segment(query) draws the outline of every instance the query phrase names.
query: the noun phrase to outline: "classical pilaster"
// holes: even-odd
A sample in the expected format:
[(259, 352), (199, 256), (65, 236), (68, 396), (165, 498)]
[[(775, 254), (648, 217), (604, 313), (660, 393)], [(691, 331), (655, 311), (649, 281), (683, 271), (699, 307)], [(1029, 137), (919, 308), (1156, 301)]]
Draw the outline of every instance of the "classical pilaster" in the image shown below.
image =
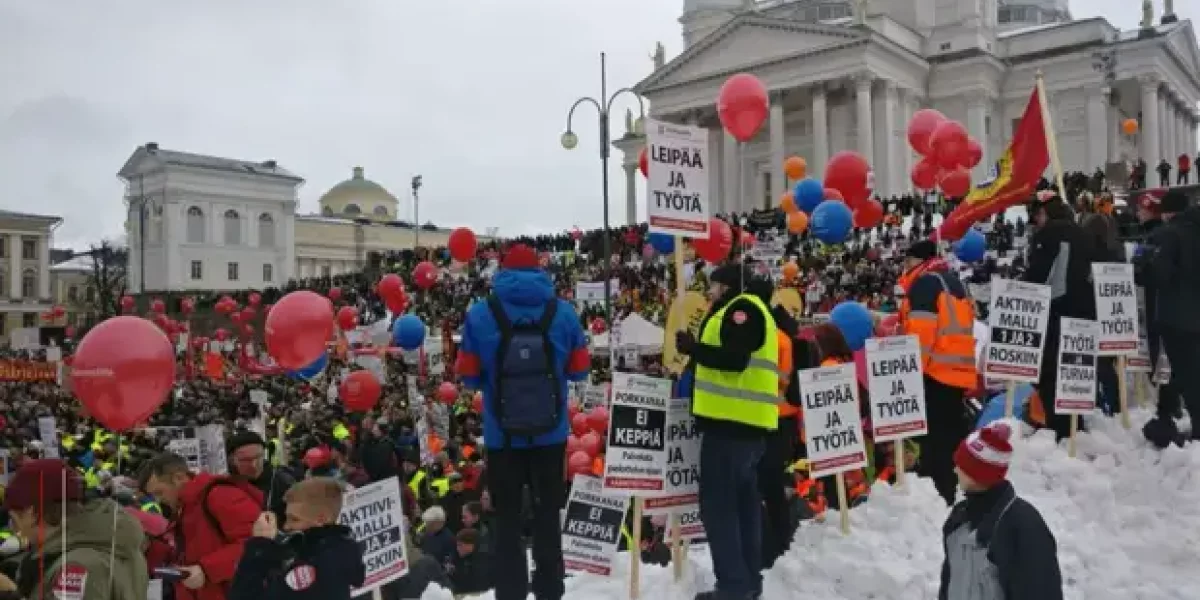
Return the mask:
[(863, 72), (854, 76), (857, 108), (856, 116), (857, 122), (857, 149), (869, 161), (873, 162), (874, 154), (874, 146), (872, 100), (872, 87), (875, 80), (874, 75), (868, 72)]
[(1116, 162), (1120, 160), (1121, 131), (1120, 114), (1116, 91), (1109, 86), (1102, 89), (1105, 104), (1107, 152), (1106, 162)]
[(740, 211), (742, 190), (740, 179), (740, 171), (738, 163), (741, 159), (738, 149), (738, 141), (722, 129), (718, 133), (723, 139), (722, 164), (724, 176), (723, 181), (723, 200), (722, 205), (725, 212)]
[(1158, 96), (1159, 108), (1159, 140), (1160, 156), (1169, 162), (1173, 162), (1174, 155), (1172, 144), (1170, 123), (1174, 119), (1172, 106), (1171, 93), (1165, 85), (1160, 88)]
[[(899, 136), (899, 154), (902, 160), (900, 178), (900, 184), (897, 194), (903, 194), (912, 190), (911, 172), (916, 160), (915, 153), (909, 145), (906, 133), (906, 126), (902, 124)], [(902, 100), (903, 109), (901, 123), (906, 124), (910, 121), (919, 104), (919, 100), (916, 91), (905, 88), (900, 91)]]
[(771, 161), (770, 169), (772, 186), (768, 193), (771, 198), (778, 198), (788, 186), (786, 175), (783, 168), (786, 150), (785, 116), (783, 103), (785, 98), (785, 91), (771, 92), (770, 101), (769, 126), (769, 142)]
[(8, 234), (9, 248), (9, 297), (13, 299), (17, 299), (21, 298), (22, 267), (21, 256), (22, 245), (21, 236), (18, 232)]
[(1140, 157), (1147, 165), (1150, 170), (1159, 162), (1161, 155), (1159, 143), (1159, 130), (1160, 132), (1158, 89), (1160, 82), (1157, 76), (1152, 74), (1138, 76), (1141, 94), (1142, 121), (1140, 125), (1139, 138), (1139, 151)]
[(882, 159), (882, 167), (883, 175), (882, 180), (877, 168), (876, 177), (876, 194), (882, 197), (888, 197), (902, 190), (899, 163), (899, 159), (904, 149), (901, 143), (903, 136), (898, 135), (897, 126), (899, 106), (898, 89), (894, 81), (885, 81), (883, 85), (883, 125), (884, 133)]
[(625, 204), (627, 225), (634, 226), (638, 224), (637, 215), (637, 186), (638, 164), (622, 164), (625, 175), (626, 200)]
[(722, 140), (722, 129), (712, 127), (710, 122), (705, 122), (708, 133), (708, 162), (706, 166), (709, 178), (710, 208), (713, 214), (723, 213), (724, 196), (722, 186), (723, 171)]
[(829, 127), (826, 89), (824, 84), (818, 84), (812, 88), (812, 114), (813, 148), (809, 171), (819, 174), (823, 172), (829, 160)]
[(1103, 167), (1109, 157), (1108, 143), (1111, 132), (1108, 119), (1108, 104), (1107, 99), (1109, 88), (1093, 88), (1088, 91), (1085, 110), (1087, 122), (1087, 158), (1086, 169), (1089, 173), (1097, 167)]
[(38, 299), (51, 299), (50, 264), (49, 258), (50, 254), (50, 243), (49, 234), (38, 236), (37, 244), (38, 260)]
[(967, 128), (970, 135), (981, 144), (983, 156), (979, 163), (972, 170), (972, 182), (978, 182), (986, 180), (990, 166), (989, 149), (987, 142), (987, 120), (988, 106), (990, 101), (986, 93), (979, 91), (968, 94), (966, 98), (967, 108)]

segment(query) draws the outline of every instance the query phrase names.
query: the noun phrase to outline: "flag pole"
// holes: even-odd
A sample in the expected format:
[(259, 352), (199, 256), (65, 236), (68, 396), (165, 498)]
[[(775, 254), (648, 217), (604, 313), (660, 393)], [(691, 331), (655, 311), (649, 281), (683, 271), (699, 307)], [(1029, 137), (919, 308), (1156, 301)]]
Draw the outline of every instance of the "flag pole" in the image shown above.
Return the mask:
[(1051, 115), (1044, 83), (1044, 77), (1040, 68), (1036, 74), (1035, 78), (1042, 118), (1044, 132), (1047, 142), (1047, 148), (1055, 178), (1055, 182), (1060, 196), (1064, 202), (1068, 201), (1065, 188), (1063, 171), (1058, 151), (1057, 140), (1051, 119)]

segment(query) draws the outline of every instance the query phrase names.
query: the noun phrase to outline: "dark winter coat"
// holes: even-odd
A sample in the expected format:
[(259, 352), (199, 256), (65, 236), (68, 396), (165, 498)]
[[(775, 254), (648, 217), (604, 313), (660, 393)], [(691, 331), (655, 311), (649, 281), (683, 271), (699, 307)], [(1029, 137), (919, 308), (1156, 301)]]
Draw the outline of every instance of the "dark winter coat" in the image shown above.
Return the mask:
[(451, 564), (449, 576), (452, 586), (452, 590), (455, 595), (472, 594), (485, 592), (492, 587), (490, 557), (486, 554), (477, 551), (465, 556), (456, 553)]
[(1023, 281), (1048, 285), (1051, 289), (1050, 323), (1058, 323), (1063, 316), (1092, 320), (1096, 318), (1096, 307), (1091, 276), (1091, 264), (1095, 257), (1095, 249), (1091, 237), (1071, 219), (1054, 219), (1035, 231), (1030, 239), (1027, 269)]
[(1156, 319), (1161, 331), (1200, 333), (1200, 280), (1200, 208), (1192, 207), (1177, 215), (1164, 225), (1157, 235), (1158, 248), (1153, 257), (1153, 269), (1158, 288)]
[(1037, 509), (1016, 495), (1011, 483), (1004, 481), (986, 492), (970, 494), (953, 508), (943, 528), (945, 559), (942, 567), (939, 600), (1063, 600), (1062, 579), (1057, 557), (1056, 541)]
[(419, 547), (423, 554), (432, 558), (442, 565), (450, 563), (457, 550), (457, 542), (453, 533), (448, 528), (444, 527), (434, 533), (426, 533), (420, 538)]
[(291, 535), (283, 541), (258, 537), (253, 537), (246, 541), (244, 553), (238, 566), (227, 600), (349, 600), (352, 588), (363, 585), (365, 570), (361, 551), (350, 530), (341, 525), (327, 525)]

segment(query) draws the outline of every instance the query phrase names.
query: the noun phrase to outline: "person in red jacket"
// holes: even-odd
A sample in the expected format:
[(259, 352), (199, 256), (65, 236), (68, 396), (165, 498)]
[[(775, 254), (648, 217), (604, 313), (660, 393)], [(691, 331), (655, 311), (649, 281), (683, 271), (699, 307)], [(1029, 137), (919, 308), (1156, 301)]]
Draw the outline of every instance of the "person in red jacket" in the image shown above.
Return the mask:
[(177, 551), (174, 564), (183, 572), (183, 578), (175, 584), (176, 600), (225, 600), (243, 550), (245, 540), (250, 537), (263, 505), (263, 494), (254, 485), (239, 478), (218, 477), (207, 473), (191, 473), (184, 458), (171, 453), (164, 453), (153, 458), (143, 467), (141, 487), (172, 510), (175, 520), (172, 526)]
[(1191, 159), (1187, 152), (1180, 154), (1177, 160), (1177, 178), (1176, 185), (1185, 185), (1189, 183), (1189, 179), (1191, 168)]

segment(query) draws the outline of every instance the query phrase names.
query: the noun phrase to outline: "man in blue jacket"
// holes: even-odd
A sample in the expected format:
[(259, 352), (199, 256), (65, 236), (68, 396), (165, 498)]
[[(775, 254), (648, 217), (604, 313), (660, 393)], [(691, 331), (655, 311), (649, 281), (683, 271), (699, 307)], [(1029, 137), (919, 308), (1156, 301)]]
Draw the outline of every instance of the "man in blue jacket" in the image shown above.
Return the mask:
[[(493, 546), (496, 600), (525, 600), (531, 588), (536, 600), (560, 600), (564, 593), (559, 511), (565, 496), (565, 446), (569, 434), (567, 382), (584, 380), (590, 368), (590, 354), (580, 320), (571, 304), (557, 297), (550, 277), (540, 268), (535, 251), (522, 244), (514, 244), (505, 254), (493, 283), (494, 295), (468, 308), (455, 369), (468, 387), (482, 390), (484, 442), (487, 449), (487, 487), (495, 512)], [(535, 569), (531, 586), (522, 535), (522, 494), (527, 483), (534, 505), (532, 553)]]

